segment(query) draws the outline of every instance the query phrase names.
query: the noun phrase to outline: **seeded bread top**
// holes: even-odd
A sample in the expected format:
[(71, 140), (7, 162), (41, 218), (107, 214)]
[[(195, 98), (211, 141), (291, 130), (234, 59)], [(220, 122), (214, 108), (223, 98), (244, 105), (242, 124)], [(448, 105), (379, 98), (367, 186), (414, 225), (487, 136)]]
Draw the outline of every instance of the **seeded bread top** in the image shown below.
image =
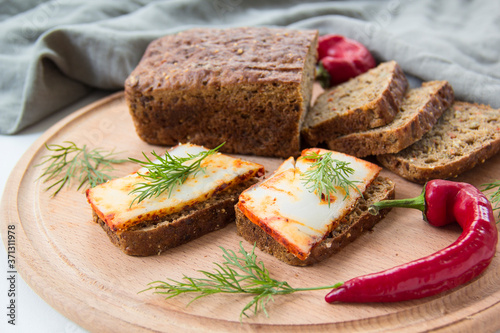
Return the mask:
[(140, 63), (127, 79), (125, 85), (144, 91), (151, 89), (166, 89), (201, 88), (205, 86), (221, 86), (250, 82), (271, 82), (275, 81), (301, 83), (304, 65), (311, 46), (316, 40), (318, 32), (314, 30), (296, 30), (279, 28), (245, 27), (230, 29), (192, 29), (172, 35), (168, 35), (154, 41), (149, 45)]

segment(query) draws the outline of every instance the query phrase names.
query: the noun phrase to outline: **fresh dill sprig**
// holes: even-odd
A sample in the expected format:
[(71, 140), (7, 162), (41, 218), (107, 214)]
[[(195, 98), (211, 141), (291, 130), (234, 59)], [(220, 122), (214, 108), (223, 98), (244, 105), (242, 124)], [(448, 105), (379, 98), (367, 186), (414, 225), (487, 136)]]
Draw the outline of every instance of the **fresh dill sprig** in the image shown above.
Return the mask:
[(315, 161), (308, 170), (303, 173), (301, 179), (308, 190), (312, 193), (316, 193), (320, 199), (326, 199), (330, 207), (331, 193), (337, 193), (337, 187), (342, 188), (345, 192), (344, 201), (349, 195), (349, 188), (352, 188), (361, 193), (359, 189), (355, 184), (360, 182), (350, 180), (349, 177), (354, 173), (354, 169), (349, 167), (350, 163), (345, 161), (341, 161), (333, 158), (331, 151), (324, 154), (319, 154), (315, 152), (310, 152), (302, 158), (315, 160)]
[[(493, 207), (493, 210), (500, 210), (500, 180), (491, 183), (487, 183), (482, 185), (483, 187), (482, 191), (485, 192), (485, 191), (494, 190), (489, 196), (490, 201)], [(500, 213), (499, 211), (498, 217), (500, 218)]]
[(110, 153), (100, 149), (95, 149), (89, 150), (86, 145), (79, 147), (73, 142), (69, 141), (63, 141), (65, 145), (53, 144), (49, 145), (45, 144), (46, 149), (54, 153), (53, 154), (42, 157), (43, 161), (35, 166), (46, 166), (38, 179), (44, 178), (44, 183), (51, 181), (54, 182), (44, 190), (56, 189), (52, 196), (56, 196), (62, 189), (65, 185), (69, 185), (72, 179), (77, 179), (80, 183), (77, 190), (80, 190), (87, 182), (90, 188), (105, 182), (113, 177), (106, 173), (115, 169), (112, 165), (127, 162), (125, 159), (116, 159), (111, 158), (117, 154), (112, 151)]
[(249, 317), (247, 311), (253, 309), (253, 315), (262, 310), (268, 317), (266, 306), (269, 301), (272, 300), (274, 295), (282, 295), (302, 291), (331, 289), (340, 287), (342, 283), (328, 286), (304, 288), (292, 288), (286, 281), (279, 281), (270, 277), (269, 271), (265, 267), (262, 261), (257, 262), (257, 257), (254, 252), (255, 244), (250, 253), (245, 250), (240, 242), (239, 255), (233, 251), (221, 247), (225, 261), (222, 264), (214, 263), (216, 267), (215, 272), (197, 271), (203, 274), (206, 278), (196, 278), (184, 276), (182, 281), (177, 281), (170, 279), (166, 281), (155, 281), (148, 284), (149, 288), (141, 291), (154, 290), (154, 293), (167, 295), (166, 299), (188, 293), (193, 293), (198, 295), (188, 303), (188, 304), (200, 298), (211, 295), (223, 293), (234, 294), (246, 294), (255, 296), (245, 305), (240, 313), (240, 322), (244, 316)]
[(191, 174), (195, 175), (199, 172), (205, 170), (201, 166), (201, 162), (207, 157), (217, 152), (224, 144), (224, 143), (213, 149), (201, 152), (197, 154), (188, 154), (184, 157), (173, 156), (167, 151), (163, 158), (153, 151), (151, 154), (157, 159), (153, 161), (143, 153), (146, 161), (141, 161), (137, 159), (129, 158), (130, 161), (140, 164), (144, 168), (148, 171), (144, 173), (137, 172), (142, 177), (146, 182), (137, 183), (135, 187), (129, 194), (135, 194), (136, 196), (132, 201), (131, 206), (136, 202), (138, 203), (148, 198), (157, 197), (164, 192), (168, 190), (170, 196), (176, 185), (181, 185)]

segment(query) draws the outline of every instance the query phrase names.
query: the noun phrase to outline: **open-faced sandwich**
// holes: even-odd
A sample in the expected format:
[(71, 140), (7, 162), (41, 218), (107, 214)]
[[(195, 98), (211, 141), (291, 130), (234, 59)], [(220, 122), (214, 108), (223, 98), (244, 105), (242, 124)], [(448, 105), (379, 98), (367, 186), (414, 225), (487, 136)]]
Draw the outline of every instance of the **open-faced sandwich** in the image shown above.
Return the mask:
[(145, 256), (159, 254), (168, 249), (185, 243), (208, 233), (222, 228), (235, 220), (234, 206), (241, 192), (256, 182), (258, 177), (264, 175), (264, 167), (259, 164), (245, 161), (216, 152), (207, 155), (208, 149), (191, 144), (180, 144), (167, 151), (166, 155), (151, 162), (158, 165), (167, 160), (173, 160), (185, 166), (190, 165), (199, 161), (196, 172), (186, 173), (186, 177), (158, 195), (138, 197), (138, 190), (152, 183), (146, 176), (152, 171), (145, 168), (121, 178), (117, 178), (87, 190), (86, 194), (93, 211), (95, 222), (99, 223), (107, 233), (112, 242), (128, 255)]
[(376, 201), (393, 198), (395, 191), (393, 182), (386, 178), (378, 176), (381, 168), (374, 164), (345, 154), (318, 148), (305, 149), (299, 159), (289, 158), (268, 178), (246, 190), (240, 196), (236, 208), (236, 223), (238, 232), (242, 237), (262, 250), (291, 265), (306, 266), (325, 259), (356, 238), (365, 230), (372, 228), (388, 212), (387, 210), (374, 217), (366, 211), (370, 204)]

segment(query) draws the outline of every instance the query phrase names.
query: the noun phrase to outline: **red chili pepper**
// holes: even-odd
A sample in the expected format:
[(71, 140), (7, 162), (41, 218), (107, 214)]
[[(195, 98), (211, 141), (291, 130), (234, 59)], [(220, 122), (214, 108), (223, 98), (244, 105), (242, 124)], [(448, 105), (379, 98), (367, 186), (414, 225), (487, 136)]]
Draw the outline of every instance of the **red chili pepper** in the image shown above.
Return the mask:
[(376, 214), (378, 210), (387, 207), (403, 207), (416, 208), (422, 210), (426, 221), (434, 226), (442, 226), (455, 221), (462, 227), (463, 231), (459, 238), (450, 246), (431, 255), (387, 270), (354, 278), (346, 282), (338, 288), (332, 290), (324, 299), (328, 302), (389, 302), (416, 299), (431, 296), (454, 288), (471, 280), (483, 272), (490, 263), (495, 254), (498, 240), (498, 233), (493, 214), (491, 204), (485, 196), (476, 188), (470, 184), (443, 180), (432, 180), (425, 185), (424, 190), (418, 198), (382, 201), (369, 208)]
[[(318, 41), (318, 57), (321, 70), (325, 69), (329, 76), (329, 85), (335, 85), (346, 81), (373, 68), (376, 64), (374, 58), (364, 45), (356, 41), (340, 35), (326, 35), (320, 37)], [(326, 73), (320, 73), (321, 76)]]

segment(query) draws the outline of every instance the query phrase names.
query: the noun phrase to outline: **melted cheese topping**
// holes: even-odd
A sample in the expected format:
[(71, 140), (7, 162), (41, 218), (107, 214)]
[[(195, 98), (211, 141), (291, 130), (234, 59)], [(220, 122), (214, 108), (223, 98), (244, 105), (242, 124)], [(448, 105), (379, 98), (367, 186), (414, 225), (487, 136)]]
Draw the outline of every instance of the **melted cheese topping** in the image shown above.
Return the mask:
[[(254, 223), (258, 225), (292, 253), (300, 259), (304, 260), (308, 257), (312, 248), (326, 237), (346, 214), (348, 214), (361, 196), (359, 192), (352, 188), (349, 189), (349, 196), (345, 198), (346, 192), (341, 188), (336, 186), (336, 192), (331, 194), (330, 205), (316, 194), (311, 192), (305, 187), (302, 174), (316, 161), (306, 159), (302, 157), (312, 151), (322, 154), (330, 151), (322, 149), (309, 149), (303, 151), (301, 156), (295, 162), (293, 158), (289, 158), (275, 171), (271, 177), (261, 183), (246, 190), (240, 196), (238, 206), (243, 213)], [(333, 159), (349, 162), (349, 167), (354, 168), (354, 173), (348, 178), (352, 181), (360, 181), (355, 184), (362, 194), (382, 169), (376, 165), (342, 153), (333, 152)]]
[[(129, 194), (137, 184), (147, 181), (136, 172), (121, 178), (117, 178), (87, 190), (87, 199), (98, 216), (114, 231), (124, 230), (143, 222), (157, 221), (162, 217), (180, 211), (186, 207), (205, 201), (217, 193), (265, 172), (262, 165), (241, 160), (219, 153), (207, 156), (201, 163), (201, 167), (205, 169), (194, 175), (190, 174), (182, 185), (177, 185), (170, 195), (168, 190), (158, 196), (145, 199), (139, 203), (135, 203), (130, 206), (136, 194)], [(171, 149), (168, 154), (178, 157), (185, 157), (189, 154), (194, 155), (207, 150), (206, 148), (190, 144), (181, 144)], [(137, 171), (143, 174), (148, 171), (144, 167)], [(192, 160), (185, 163), (191, 164)]]

